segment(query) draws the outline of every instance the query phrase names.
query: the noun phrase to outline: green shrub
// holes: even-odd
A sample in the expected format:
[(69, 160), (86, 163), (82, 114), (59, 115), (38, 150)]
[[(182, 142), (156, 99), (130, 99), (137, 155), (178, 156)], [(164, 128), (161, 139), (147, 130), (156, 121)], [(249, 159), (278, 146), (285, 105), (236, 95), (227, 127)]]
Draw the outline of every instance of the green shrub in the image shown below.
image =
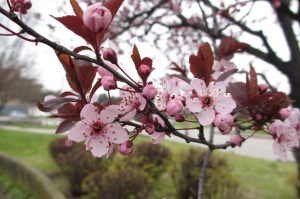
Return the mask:
[[(213, 156), (210, 159), (208, 164), (204, 188), (204, 199), (235, 199), (242, 198), (237, 179), (232, 176), (229, 168), (224, 158)], [(200, 177), (202, 163), (205, 155), (205, 152), (192, 149), (186, 153), (182, 154), (180, 160), (180, 165), (175, 165), (172, 171), (172, 177), (174, 181), (177, 193), (177, 197), (183, 199), (192, 199), (197, 198), (198, 185), (199, 175)]]
[(83, 144), (75, 144), (71, 146), (66, 146), (65, 144), (66, 138), (58, 138), (60, 139), (53, 140), (50, 144), (50, 152), (53, 158), (60, 167), (62, 172), (68, 179), (70, 183), (71, 192), (73, 196), (78, 196), (82, 195), (81, 184), (84, 178), (91, 173), (95, 171), (105, 172), (107, 168), (107, 161), (105, 161), (101, 158), (96, 158), (92, 156), (90, 152), (85, 150)]
[(89, 175), (84, 181), (82, 185), (82, 188), (86, 194), (82, 199), (114, 199), (116, 198), (121, 199), (146, 198), (151, 191), (155, 182), (156, 182), (158, 178), (165, 170), (166, 166), (169, 162), (171, 151), (167, 148), (160, 145), (155, 145), (148, 143), (142, 143), (134, 146), (134, 152), (129, 156), (115, 158), (113, 163), (106, 172), (97, 171)]

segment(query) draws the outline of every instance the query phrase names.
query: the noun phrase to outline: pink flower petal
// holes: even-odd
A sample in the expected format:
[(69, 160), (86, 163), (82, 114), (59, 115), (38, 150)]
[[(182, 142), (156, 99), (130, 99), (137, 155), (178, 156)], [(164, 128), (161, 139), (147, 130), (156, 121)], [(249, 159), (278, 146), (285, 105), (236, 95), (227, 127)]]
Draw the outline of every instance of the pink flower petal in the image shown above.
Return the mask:
[(101, 157), (106, 154), (109, 150), (109, 144), (107, 140), (102, 136), (97, 136), (95, 137), (90, 139), (89, 142), (89, 148), (94, 156), (97, 157)]
[(92, 104), (88, 104), (86, 105), (85, 105), (81, 111), (80, 115), (81, 119), (84, 123), (90, 124), (96, 121), (97, 121), (98, 111), (97, 107), (96, 107)]
[(202, 79), (195, 78), (191, 80), (190, 84), (192, 88), (196, 91), (199, 96), (202, 96), (206, 94), (207, 93), (207, 89), (206, 84)]
[(116, 105), (113, 105), (109, 106), (102, 110), (98, 118), (101, 122), (103, 124), (108, 124), (114, 122), (118, 116), (118, 108), (120, 108)]
[(212, 123), (215, 117), (215, 112), (214, 110), (210, 108), (205, 108), (207, 109), (204, 109), (200, 112), (196, 114), (196, 116), (200, 124), (204, 126)]
[(80, 142), (85, 140), (87, 136), (88, 137), (89, 136), (91, 132), (90, 128), (86, 125), (82, 124), (77, 124), (79, 125), (74, 126), (70, 131), (68, 135), (68, 139), (76, 142)]
[(231, 97), (226, 96), (222, 96), (217, 98), (214, 104), (215, 104), (215, 110), (219, 113), (224, 114), (231, 113), (234, 108), (236, 107), (236, 103), (235, 102)]
[(164, 138), (166, 134), (163, 132), (155, 132), (151, 135), (153, 142), (153, 144), (159, 144)]
[(134, 110), (130, 111), (127, 113), (122, 117), (120, 119), (121, 122), (125, 121), (129, 121), (129, 120), (133, 119), (137, 112), (137, 110), (136, 109), (132, 109)]
[(109, 144), (109, 149), (105, 156), (106, 158), (107, 160), (113, 152), (114, 148), (114, 145), (113, 144)]
[(200, 112), (202, 109), (202, 105), (198, 97), (194, 97), (196, 98), (191, 99), (193, 98), (187, 98), (186, 101), (186, 107), (192, 112)]
[(287, 151), (286, 147), (282, 145), (276, 141), (274, 141), (273, 144), (273, 150), (274, 154), (278, 156), (281, 161), (286, 162), (287, 160)]
[(144, 110), (145, 107), (147, 102), (145, 98), (139, 94), (138, 95), (137, 97), (140, 104), (139, 109), (140, 111)]
[(110, 124), (106, 126), (106, 130), (107, 130), (106, 136), (109, 142), (117, 144), (120, 144), (126, 142), (128, 139), (129, 138), (127, 133), (125, 129), (119, 124)]
[(211, 83), (209, 86), (209, 90), (210, 96), (215, 97), (220, 96), (218, 95), (223, 95), (225, 93), (226, 89), (226, 83), (222, 82), (218, 82), (214, 84)]

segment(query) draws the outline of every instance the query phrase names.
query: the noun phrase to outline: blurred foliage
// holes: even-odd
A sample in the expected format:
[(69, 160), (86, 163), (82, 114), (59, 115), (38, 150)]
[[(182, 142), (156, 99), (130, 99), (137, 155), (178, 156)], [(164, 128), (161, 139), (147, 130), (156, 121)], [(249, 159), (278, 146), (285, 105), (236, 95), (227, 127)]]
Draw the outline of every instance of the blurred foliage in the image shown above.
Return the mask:
[[(211, 156), (208, 164), (204, 188), (204, 199), (236, 199), (243, 198), (241, 192), (239, 188), (239, 183), (237, 179), (232, 175), (229, 167), (225, 159), (221, 157)], [(193, 149), (190, 149), (188, 152), (182, 153), (179, 160), (179, 164), (175, 165), (172, 170), (172, 176), (177, 192), (177, 197), (181, 199), (192, 199), (197, 198), (198, 184), (199, 177), (201, 172), (201, 167), (205, 156), (205, 152)]]

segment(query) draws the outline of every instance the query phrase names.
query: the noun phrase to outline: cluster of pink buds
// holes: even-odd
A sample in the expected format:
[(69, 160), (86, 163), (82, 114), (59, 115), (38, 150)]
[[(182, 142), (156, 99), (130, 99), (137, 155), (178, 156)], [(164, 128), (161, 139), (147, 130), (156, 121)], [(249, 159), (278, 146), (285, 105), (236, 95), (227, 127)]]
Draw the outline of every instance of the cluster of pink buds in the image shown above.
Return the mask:
[(94, 33), (98, 33), (103, 31), (107, 29), (110, 24), (112, 20), (112, 15), (110, 11), (110, 10), (103, 6), (102, 7), (102, 3), (95, 3), (87, 8), (83, 14), (83, 20), (85, 27), (87, 27), (90, 31)]
[(22, 14), (26, 14), (27, 13), (27, 9), (28, 11), (32, 6), (32, 4), (30, 0), (11, 0), (10, 2), (12, 7), (14, 11), (19, 12)]

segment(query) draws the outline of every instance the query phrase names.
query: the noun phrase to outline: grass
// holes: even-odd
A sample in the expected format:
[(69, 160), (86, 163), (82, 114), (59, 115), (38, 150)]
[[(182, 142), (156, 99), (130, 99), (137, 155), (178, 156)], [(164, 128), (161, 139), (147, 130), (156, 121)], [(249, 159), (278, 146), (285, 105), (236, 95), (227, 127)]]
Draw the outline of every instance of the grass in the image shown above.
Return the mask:
[[(254, 198), (261, 199), (291, 199), (296, 198), (295, 182), (296, 180), (296, 165), (292, 163), (283, 163), (275, 161), (268, 161), (235, 155), (230, 153), (214, 152), (217, 155), (225, 157), (228, 161), (229, 165), (232, 169), (233, 174), (241, 181), (240, 185), (245, 195), (244, 199), (250, 199)], [(52, 174), (59, 173), (59, 169), (50, 156), (48, 149), (48, 143), (60, 135), (47, 135), (9, 131), (0, 129), (0, 150), (29, 164), (39, 169), (47, 174)], [(176, 198), (174, 195), (174, 186), (170, 174), (167, 172), (161, 176), (160, 180), (156, 183), (155, 196), (171, 198)], [(182, 151), (189, 149), (190, 145), (171, 142), (165, 142), (161, 143), (171, 149), (175, 157), (180, 157)], [(150, 138), (141, 136), (137, 138), (138, 142), (146, 141), (150, 142)]]

